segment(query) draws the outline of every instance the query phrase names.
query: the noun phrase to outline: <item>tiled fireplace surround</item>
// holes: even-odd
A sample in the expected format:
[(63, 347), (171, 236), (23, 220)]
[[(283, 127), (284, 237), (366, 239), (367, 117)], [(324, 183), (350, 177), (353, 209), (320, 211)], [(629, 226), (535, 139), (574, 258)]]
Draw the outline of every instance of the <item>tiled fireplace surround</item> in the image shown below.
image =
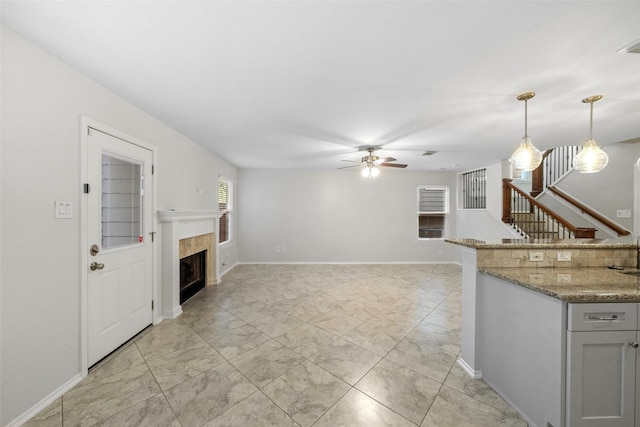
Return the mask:
[(166, 210), (158, 212), (158, 217), (162, 225), (162, 316), (166, 319), (176, 318), (182, 311), (179, 300), (179, 282), (180, 278), (179, 265), (180, 259), (204, 250), (207, 250), (207, 285), (212, 285), (218, 283), (220, 278), (217, 270), (219, 253), (217, 249), (218, 221), (221, 213), (216, 211), (208, 212), (199, 212)]

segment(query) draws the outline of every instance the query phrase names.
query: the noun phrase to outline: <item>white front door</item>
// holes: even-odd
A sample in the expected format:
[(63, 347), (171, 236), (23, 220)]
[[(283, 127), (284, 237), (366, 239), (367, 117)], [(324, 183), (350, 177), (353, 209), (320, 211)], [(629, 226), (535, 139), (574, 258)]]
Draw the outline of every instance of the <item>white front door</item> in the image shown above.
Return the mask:
[(152, 323), (152, 286), (153, 256), (150, 236), (152, 217), (152, 151), (142, 147), (94, 129), (89, 129), (87, 148), (87, 174), (89, 186), (87, 214), (87, 241), (84, 250), (88, 251), (87, 275), (88, 366), (93, 365)]

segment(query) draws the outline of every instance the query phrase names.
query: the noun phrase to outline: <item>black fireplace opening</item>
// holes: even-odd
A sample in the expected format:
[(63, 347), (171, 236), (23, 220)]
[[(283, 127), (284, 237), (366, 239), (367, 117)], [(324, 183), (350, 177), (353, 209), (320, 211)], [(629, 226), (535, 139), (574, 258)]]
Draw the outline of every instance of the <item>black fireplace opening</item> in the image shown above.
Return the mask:
[(180, 259), (180, 304), (182, 304), (206, 286), (206, 250)]

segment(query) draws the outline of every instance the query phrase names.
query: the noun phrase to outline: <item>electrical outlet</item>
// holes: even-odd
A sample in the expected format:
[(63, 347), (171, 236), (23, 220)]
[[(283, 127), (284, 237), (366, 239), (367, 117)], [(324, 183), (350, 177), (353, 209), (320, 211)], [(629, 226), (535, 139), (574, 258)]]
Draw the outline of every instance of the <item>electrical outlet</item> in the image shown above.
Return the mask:
[(544, 257), (543, 252), (530, 252), (529, 256), (529, 260), (534, 262), (543, 261)]
[(563, 262), (570, 261), (571, 261), (572, 258), (571, 253), (570, 251), (561, 251), (557, 253), (557, 261)]
[(617, 210), (617, 217), (620, 218), (630, 218), (631, 216), (631, 210)]

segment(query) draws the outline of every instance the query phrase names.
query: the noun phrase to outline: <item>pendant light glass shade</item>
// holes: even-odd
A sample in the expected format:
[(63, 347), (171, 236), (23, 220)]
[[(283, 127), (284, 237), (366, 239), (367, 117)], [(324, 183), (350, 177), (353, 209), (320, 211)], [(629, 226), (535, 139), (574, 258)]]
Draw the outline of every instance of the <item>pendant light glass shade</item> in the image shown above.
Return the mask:
[(608, 155), (597, 145), (595, 140), (589, 138), (584, 144), (583, 148), (576, 156), (574, 160), (574, 168), (581, 173), (597, 173), (604, 169), (608, 163)]
[(542, 161), (542, 154), (532, 143), (530, 138), (527, 133), (527, 101), (535, 96), (535, 92), (526, 92), (517, 96), (517, 99), (521, 101), (525, 101), (525, 134), (519, 146), (511, 156), (510, 161), (514, 169), (522, 171), (533, 171), (539, 166)]
[(608, 163), (608, 155), (600, 148), (592, 137), (593, 117), (593, 103), (601, 99), (602, 95), (595, 95), (582, 100), (583, 103), (590, 103), (590, 132), (589, 139), (586, 140), (582, 149), (576, 156), (574, 160), (574, 169), (581, 173), (597, 173), (604, 169)]
[(531, 171), (536, 169), (540, 164), (542, 160), (542, 154), (531, 142), (530, 137), (524, 137), (516, 150), (512, 155), (510, 161), (514, 168), (514, 169), (524, 171)]

